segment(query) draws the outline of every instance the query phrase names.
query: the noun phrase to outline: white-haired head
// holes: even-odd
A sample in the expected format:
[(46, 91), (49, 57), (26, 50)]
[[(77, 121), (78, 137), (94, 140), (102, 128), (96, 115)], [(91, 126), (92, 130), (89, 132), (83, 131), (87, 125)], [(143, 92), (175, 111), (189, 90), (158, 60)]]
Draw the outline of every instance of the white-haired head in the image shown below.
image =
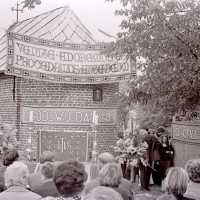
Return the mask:
[(113, 189), (108, 187), (102, 186), (98, 186), (96, 187), (89, 193), (84, 197), (84, 200), (123, 200), (122, 196), (117, 192)]
[(112, 163), (117, 161), (116, 160), (115, 158), (111, 153), (107, 152), (105, 152), (101, 153), (98, 157), (98, 164), (99, 170), (105, 165), (108, 163)]
[(109, 163), (105, 165), (104, 165), (100, 171), (99, 174), (100, 183), (102, 186), (117, 187), (118, 187), (121, 182), (122, 178), (122, 173), (121, 166), (117, 163)]
[(5, 179), (5, 183), (6, 187), (17, 186), (21, 186), (26, 187), (27, 183), (27, 181), (29, 173), (28, 167), (24, 163), (17, 161), (14, 162), (14, 163), (7, 167), (5, 173), (4, 177)]

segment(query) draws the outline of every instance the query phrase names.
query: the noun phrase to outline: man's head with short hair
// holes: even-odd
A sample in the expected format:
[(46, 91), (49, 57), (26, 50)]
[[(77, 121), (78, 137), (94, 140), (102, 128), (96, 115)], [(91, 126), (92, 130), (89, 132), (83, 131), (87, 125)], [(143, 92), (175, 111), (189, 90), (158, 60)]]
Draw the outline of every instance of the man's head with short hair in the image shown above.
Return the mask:
[(157, 137), (159, 137), (164, 134), (166, 133), (166, 131), (164, 127), (159, 127), (157, 130), (157, 134), (156, 132)]
[(18, 151), (15, 149), (10, 149), (6, 151), (3, 157), (3, 164), (4, 166), (8, 166), (12, 164), (14, 161), (18, 160), (19, 156)]
[(108, 152), (103, 152), (105, 153), (101, 153), (98, 157), (98, 165), (100, 170), (104, 165), (106, 165), (108, 163), (116, 162), (116, 160), (114, 156), (110, 153)]
[(41, 169), (41, 173), (45, 179), (48, 179), (53, 178), (54, 168), (54, 166), (52, 162), (44, 162), (46, 163), (42, 164)]
[(24, 163), (17, 161), (7, 167), (5, 173), (4, 177), (5, 179), (5, 183), (6, 187), (17, 186), (21, 186), (26, 187), (27, 183), (27, 181), (29, 173), (28, 167)]
[(124, 134), (121, 130), (119, 133), (118, 131), (117, 137), (121, 139), (125, 138), (124, 137)]

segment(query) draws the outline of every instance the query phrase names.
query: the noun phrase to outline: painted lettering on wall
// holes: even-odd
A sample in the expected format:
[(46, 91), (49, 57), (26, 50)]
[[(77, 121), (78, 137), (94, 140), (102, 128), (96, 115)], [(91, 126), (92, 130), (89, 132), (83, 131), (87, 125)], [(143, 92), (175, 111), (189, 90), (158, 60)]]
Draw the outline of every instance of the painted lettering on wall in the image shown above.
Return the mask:
[(189, 141), (193, 142), (197, 142), (200, 143), (200, 126), (196, 126), (184, 125), (173, 124), (172, 126), (173, 134), (173, 138), (181, 140)]
[[(92, 124), (93, 117), (93, 113), (94, 109), (90, 109), (72, 108), (43, 108), (33, 107), (35, 108), (29, 107), (23, 107), (22, 112), (22, 117), (21, 122), (24, 123), (48, 124), (77, 124), (88, 125)], [(111, 125), (116, 123), (116, 109), (98, 109), (96, 110), (98, 117), (99, 115), (99, 124), (106, 124)]]

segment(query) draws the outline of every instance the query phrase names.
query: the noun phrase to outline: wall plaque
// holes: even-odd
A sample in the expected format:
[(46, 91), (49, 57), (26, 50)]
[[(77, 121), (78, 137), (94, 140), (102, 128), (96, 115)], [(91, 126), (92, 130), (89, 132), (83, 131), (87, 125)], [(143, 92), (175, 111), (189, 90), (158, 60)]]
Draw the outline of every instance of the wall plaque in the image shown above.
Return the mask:
[(181, 122), (176, 122), (172, 123), (172, 131), (173, 139), (173, 144), (175, 151), (175, 166), (177, 166), (184, 167), (186, 163), (189, 159), (199, 158), (200, 156), (200, 127), (199, 123), (198, 123), (191, 121), (179, 121)]
[(179, 123), (175, 124), (176, 123), (172, 124), (172, 126), (173, 138), (178, 140), (192, 142), (196, 143), (200, 143), (200, 126), (198, 125), (192, 125), (192, 123), (190, 124), (177, 124)]
[(56, 124), (65, 125), (70, 124), (74, 125), (78, 124), (83, 125), (91, 125), (93, 121), (93, 114), (95, 110), (98, 117), (98, 121), (99, 125), (114, 125), (116, 122), (117, 113), (117, 109), (109, 109), (111, 108), (106, 109), (102, 109), (96, 108), (98, 109), (90, 108), (54, 108), (50, 107), (46, 108), (36, 107), (23, 107), (22, 109), (21, 122), (24, 123), (46, 124), (50, 124), (54, 125)]
[(64, 160), (73, 160), (86, 161), (87, 157), (87, 133), (85, 132), (61, 132), (45, 131), (41, 131), (40, 134), (40, 153), (44, 152), (45, 151), (49, 151), (54, 152), (55, 156), (55, 159), (59, 161)]

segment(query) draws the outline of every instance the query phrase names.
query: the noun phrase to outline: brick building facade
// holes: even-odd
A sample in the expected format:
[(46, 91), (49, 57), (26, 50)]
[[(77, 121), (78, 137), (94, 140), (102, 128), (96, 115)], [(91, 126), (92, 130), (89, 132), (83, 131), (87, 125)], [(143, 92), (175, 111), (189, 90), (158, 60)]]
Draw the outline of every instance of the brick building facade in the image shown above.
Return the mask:
[[(2, 74), (0, 77), (0, 114), (4, 122), (15, 124), (18, 129), (17, 137), (20, 142), (19, 148), (23, 151), (28, 148), (33, 149), (32, 158), (37, 158), (42, 151), (48, 150), (62, 152), (66, 150), (73, 152), (69, 155), (66, 157), (73, 156), (77, 159), (86, 160), (90, 157), (94, 133), (91, 123), (86, 125), (81, 123), (74, 124), (54, 123), (47, 119), (45, 123), (35, 122), (23, 122), (23, 108), (36, 109), (53, 109), (60, 108), (64, 110), (76, 109), (80, 112), (86, 108), (90, 114), (95, 110), (104, 109), (117, 109), (117, 101), (114, 97), (114, 95), (118, 90), (118, 83), (98, 85), (103, 89), (103, 95), (102, 102), (93, 101), (93, 89), (97, 87), (97, 85), (75, 85), (62, 83), (62, 84), (30, 80), (18, 77), (15, 78), (15, 87), (13, 91), (14, 81), (14, 77)], [(110, 125), (102, 125), (97, 126), (97, 147), (98, 151), (112, 151), (111, 145), (113, 145), (116, 140), (117, 127), (116, 124)], [(72, 139), (65, 144), (67, 146), (64, 150), (62, 138), (63, 140), (67, 135), (67, 139)], [(74, 137), (82, 143), (76, 143), (76, 142), (73, 138)], [(59, 142), (54, 146), (51, 142)], [(52, 140), (49, 144), (46, 139)], [(63, 137), (56, 139), (60, 135)], [(80, 150), (80, 144), (83, 149)], [(85, 152), (82, 154), (79, 152)]]
[[(130, 71), (131, 67), (123, 57), (116, 61), (101, 55), (100, 51), (104, 48), (104, 44), (97, 43), (91, 34), (69, 7), (62, 7), (57, 9), (23, 21), (13, 25), (8, 29), (8, 33), (0, 39), (0, 78), (0, 114), (4, 122), (15, 124), (18, 130), (17, 137), (20, 142), (19, 148), (23, 153), (27, 149), (31, 150), (31, 154), (32, 158), (38, 158), (42, 152), (48, 150), (57, 152), (57, 159), (75, 159), (83, 161), (90, 159), (94, 139), (97, 141), (97, 148), (98, 152), (107, 151), (111, 151), (120, 127), (120, 120), (118, 117), (118, 101), (115, 97), (119, 90), (119, 81), (127, 80), (135, 76), (134, 72)], [(94, 114), (98, 116), (98, 123), (94, 128)]]

